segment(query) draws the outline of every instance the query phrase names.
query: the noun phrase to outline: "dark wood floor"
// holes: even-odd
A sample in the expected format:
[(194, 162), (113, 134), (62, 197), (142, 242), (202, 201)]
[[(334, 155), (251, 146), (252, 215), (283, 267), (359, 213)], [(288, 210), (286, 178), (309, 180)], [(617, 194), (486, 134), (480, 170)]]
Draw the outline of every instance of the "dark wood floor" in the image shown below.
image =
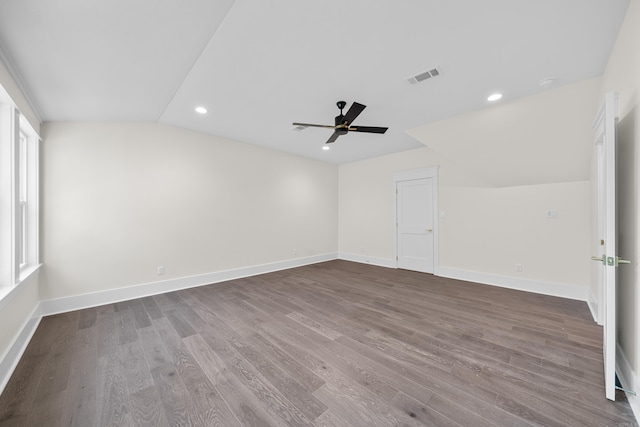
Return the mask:
[(591, 319), (586, 303), (433, 277), (426, 274), (335, 261), (44, 318), (0, 399), (0, 426), (107, 426), (116, 425), (177, 426), (392, 426), (405, 425), (454, 426), (636, 426), (627, 401), (609, 402), (604, 397), (602, 368), (601, 329)]

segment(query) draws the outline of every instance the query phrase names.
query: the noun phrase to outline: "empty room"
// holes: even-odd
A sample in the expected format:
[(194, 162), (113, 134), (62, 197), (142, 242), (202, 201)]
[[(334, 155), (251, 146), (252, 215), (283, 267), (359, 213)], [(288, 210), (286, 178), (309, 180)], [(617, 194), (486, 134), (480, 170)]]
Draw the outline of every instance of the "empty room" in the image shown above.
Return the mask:
[(0, 7), (0, 426), (637, 426), (640, 418), (640, 302), (638, 261), (640, 234), (640, 0), (446, 0), (370, 1), (146, 0), (5, 0)]

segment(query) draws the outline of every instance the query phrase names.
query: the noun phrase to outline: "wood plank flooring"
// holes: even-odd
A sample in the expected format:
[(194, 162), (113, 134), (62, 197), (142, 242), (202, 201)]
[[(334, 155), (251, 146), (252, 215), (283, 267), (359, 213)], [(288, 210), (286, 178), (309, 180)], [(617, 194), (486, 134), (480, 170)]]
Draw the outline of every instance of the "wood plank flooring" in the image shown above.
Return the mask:
[(636, 426), (632, 412), (621, 392), (616, 403), (604, 399), (601, 329), (593, 322), (585, 303), (435, 277), (427, 274), (338, 261), (324, 263), (63, 314), (44, 318), (0, 399), (0, 426), (415, 426)]

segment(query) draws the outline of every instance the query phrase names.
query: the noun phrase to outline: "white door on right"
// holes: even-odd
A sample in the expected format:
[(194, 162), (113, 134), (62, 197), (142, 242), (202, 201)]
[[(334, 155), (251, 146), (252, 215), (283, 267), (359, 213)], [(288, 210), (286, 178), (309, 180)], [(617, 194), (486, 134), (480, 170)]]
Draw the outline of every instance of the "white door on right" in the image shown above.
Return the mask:
[(413, 180), (396, 182), (397, 250), (397, 267), (421, 272), (434, 273), (434, 249), (433, 186), (433, 177)]
[(617, 241), (616, 162), (616, 150), (617, 96), (613, 92), (606, 96), (604, 105), (597, 116), (594, 126), (595, 134), (595, 143), (600, 146), (598, 150), (598, 205), (598, 219), (602, 252), (592, 258), (602, 263), (604, 272), (599, 278), (599, 284), (601, 288), (599, 305), (602, 305), (604, 375), (605, 379), (605, 392), (607, 399), (615, 400), (616, 352), (616, 285), (617, 279), (616, 270), (619, 264), (629, 263), (629, 261), (620, 259), (618, 254)]

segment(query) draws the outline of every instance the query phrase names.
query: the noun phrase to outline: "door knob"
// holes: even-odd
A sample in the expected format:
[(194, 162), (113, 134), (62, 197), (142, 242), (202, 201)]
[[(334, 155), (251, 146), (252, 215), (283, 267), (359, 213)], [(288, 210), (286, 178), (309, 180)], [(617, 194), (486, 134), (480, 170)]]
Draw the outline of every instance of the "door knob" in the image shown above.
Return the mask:
[(629, 260), (622, 259), (618, 257), (608, 257), (605, 255), (601, 256), (603, 257), (598, 257), (592, 256), (591, 258), (592, 260), (602, 262), (604, 266), (605, 265), (616, 267), (617, 267), (621, 264), (631, 264), (631, 261)]
[(631, 264), (631, 261), (629, 260), (622, 259), (618, 257), (615, 257), (614, 261), (613, 259), (613, 265), (616, 267), (621, 264)]

